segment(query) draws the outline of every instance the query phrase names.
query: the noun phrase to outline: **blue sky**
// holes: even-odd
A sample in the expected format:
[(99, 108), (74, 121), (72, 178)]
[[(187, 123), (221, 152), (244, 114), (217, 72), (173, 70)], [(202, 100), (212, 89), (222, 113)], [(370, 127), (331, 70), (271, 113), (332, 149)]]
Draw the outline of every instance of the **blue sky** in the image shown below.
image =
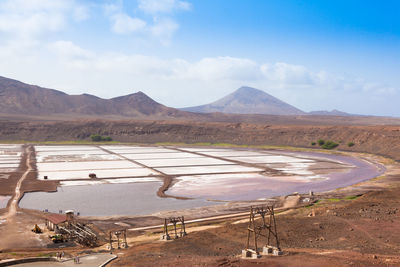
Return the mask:
[(131, 93), (141, 90), (159, 102), (174, 107), (182, 107), (202, 104), (213, 101), (244, 85), (259, 88), (305, 111), (339, 109), (349, 113), (400, 116), (400, 74), (400, 1), (341, 1), (193, 0), (118, 0), (81, 1), (75, 0), (0, 0), (0, 75), (74, 94), (88, 93), (108, 98)]

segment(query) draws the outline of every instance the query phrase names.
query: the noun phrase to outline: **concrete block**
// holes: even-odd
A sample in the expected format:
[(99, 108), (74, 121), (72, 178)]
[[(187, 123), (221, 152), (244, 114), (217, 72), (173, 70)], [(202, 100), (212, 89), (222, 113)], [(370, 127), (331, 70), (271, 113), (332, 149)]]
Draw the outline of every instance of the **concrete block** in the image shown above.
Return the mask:
[(171, 235), (164, 235), (164, 234), (160, 236), (160, 241), (167, 241), (172, 240), (170, 236)]
[(270, 246), (264, 246), (261, 253), (263, 255), (272, 255), (273, 253), (273, 248)]
[(242, 250), (242, 258), (245, 259), (256, 259), (261, 257), (261, 255), (259, 255), (253, 250), (249, 249), (246, 249)]
[(251, 252), (246, 250), (242, 250), (242, 258), (250, 258), (251, 256)]
[(283, 254), (283, 252), (282, 251), (278, 249), (274, 249), (273, 251), (273, 255), (276, 256), (282, 256)]

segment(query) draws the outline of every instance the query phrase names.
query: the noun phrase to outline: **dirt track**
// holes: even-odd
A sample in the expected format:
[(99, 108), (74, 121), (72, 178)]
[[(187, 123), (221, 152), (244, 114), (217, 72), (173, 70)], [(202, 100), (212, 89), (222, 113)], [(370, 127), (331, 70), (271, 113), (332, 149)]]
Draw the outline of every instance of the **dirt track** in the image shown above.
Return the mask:
[(14, 193), (11, 200), (9, 202), (8, 206), (7, 213), (2, 216), (0, 216), (0, 220), (9, 220), (14, 216), (16, 215), (17, 210), (19, 201), (23, 195), (23, 192), (21, 192), (21, 188), (22, 184), (28, 175), (33, 169), (31, 165), (31, 161), (32, 147), (25, 147), (26, 161), (24, 162), (26, 170), (18, 181), (15, 188)]

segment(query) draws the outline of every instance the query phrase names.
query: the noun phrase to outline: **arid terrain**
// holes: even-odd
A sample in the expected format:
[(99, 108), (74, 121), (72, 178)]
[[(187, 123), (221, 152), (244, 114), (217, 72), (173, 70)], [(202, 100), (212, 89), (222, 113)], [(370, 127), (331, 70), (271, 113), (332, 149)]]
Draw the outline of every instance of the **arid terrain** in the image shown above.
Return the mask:
[[(116, 251), (118, 257), (110, 266), (232, 266), (250, 266), (262, 264), (272, 266), (398, 266), (400, 262), (399, 254), (400, 228), (399, 212), (400, 206), (400, 168), (397, 162), (400, 158), (399, 148), (400, 128), (398, 119), (370, 117), (232, 115), (216, 114), (204, 114), (208, 119), (195, 122), (187, 120), (102, 120), (97, 119), (73, 120), (69, 117), (52, 117), (34, 116), (30, 122), (26, 116), (18, 117), (4, 116), (0, 123), (0, 141), (8, 143), (24, 143), (28, 146), (40, 142), (78, 144), (90, 143), (90, 135), (95, 134), (112, 137), (115, 142), (135, 144), (190, 145), (221, 147), (235, 147), (258, 149), (291, 149), (303, 151), (323, 151), (311, 143), (319, 139), (332, 140), (339, 144), (336, 150), (352, 153), (357, 157), (364, 157), (385, 165), (387, 171), (382, 177), (338, 190), (315, 194), (313, 205), (308, 206), (301, 201), (306, 195), (275, 198), (275, 202), (268, 202), (284, 209), (277, 215), (278, 231), (284, 256), (264, 258), (256, 260), (242, 260), (239, 256), (245, 246), (248, 220), (247, 215), (249, 205), (260, 205), (266, 202), (253, 202), (233, 204), (229, 206), (198, 208), (179, 212), (189, 220), (219, 215), (240, 213), (236, 216), (195, 222), (187, 225), (188, 235), (180, 239), (167, 242), (158, 241), (161, 231), (160, 226), (146, 230), (133, 231), (137, 227), (161, 225), (163, 219), (178, 213), (163, 212), (155, 216), (125, 216), (83, 217), (99, 232), (100, 248), (90, 248), (75, 246), (61, 248), (69, 255), (82, 255), (99, 251), (107, 251), (106, 237), (111, 229), (128, 228), (128, 248)], [(0, 259), (22, 258), (55, 254), (61, 250), (53, 246), (46, 233), (38, 236), (30, 231), (35, 223), (43, 224), (45, 216), (42, 212), (18, 208), (10, 223), (0, 223), (2, 251)], [(36, 172), (28, 172), (20, 187), (21, 192), (52, 191), (57, 190), (57, 181), (38, 181)], [(5, 181), (1, 181), (0, 194), (11, 195), (27, 168), (26, 161), (27, 154), (23, 154), (20, 167)], [(30, 157), (31, 165), (36, 169), (36, 160), (34, 152)], [(7, 214), (7, 209), (2, 209), (0, 216)], [(351, 141), (354, 145), (348, 146)]]
[[(183, 266), (251, 266), (256, 265), (283, 266), (396, 266), (400, 264), (399, 252), (400, 228), (399, 212), (400, 206), (400, 168), (394, 159), (399, 159), (400, 155), (393, 144), (400, 129), (396, 126), (314, 126), (294, 125), (286, 126), (278, 125), (262, 126), (258, 124), (225, 124), (222, 128), (220, 123), (193, 123), (189, 125), (181, 123), (153, 122), (96, 122), (43, 122), (25, 123), (7, 122), (1, 131), (3, 140), (20, 139), (33, 140), (46, 133), (42, 140), (57, 140), (57, 134), (61, 135), (60, 139), (69, 140), (83, 140), (96, 129), (106, 129), (97, 132), (101, 134), (109, 134), (116, 140), (135, 142), (159, 142), (163, 141), (198, 142), (212, 142), (218, 138), (223, 142), (254, 145), (276, 145), (280, 144), (311, 148), (310, 141), (322, 138), (337, 140), (344, 139), (338, 149), (371, 153), (377, 148), (376, 154), (386, 155), (389, 159), (368, 154), (353, 154), (384, 164), (387, 170), (384, 176), (352, 186), (324, 193), (315, 193), (313, 205), (304, 204), (301, 200), (310, 196), (304, 195), (277, 198), (275, 204), (282, 213), (276, 216), (279, 235), (284, 256), (263, 258), (256, 260), (244, 260), (239, 257), (247, 238), (247, 215), (249, 205), (259, 205), (263, 202), (248, 203), (244, 205), (234, 205), (227, 209), (210, 208), (196, 209), (182, 213), (188, 220), (205, 217), (216, 214), (239, 213), (237, 217), (224, 217), (207, 221), (201, 221), (186, 225), (188, 235), (181, 239), (165, 242), (158, 241), (161, 231), (161, 227), (150, 228), (149, 230), (128, 230), (128, 240), (129, 248), (116, 251), (118, 258), (112, 262), (110, 266), (175, 266), (179, 264)], [(2, 248), (1, 259), (32, 257), (42, 255), (54, 255), (61, 249), (52, 247), (46, 234), (37, 235), (29, 231), (35, 223), (43, 224), (45, 214), (39, 211), (18, 209), (11, 221), (0, 225)], [(107, 250), (106, 237), (109, 230), (128, 226), (135, 227), (161, 225), (163, 217), (173, 216), (173, 213), (164, 212), (158, 216), (92, 217), (82, 218), (91, 222), (100, 235), (100, 248), (87, 248), (79, 246), (61, 248), (69, 255), (79, 255)], [(29, 172), (21, 185), (21, 192), (38, 191), (51, 191), (56, 190), (57, 182), (36, 180), (35, 172)], [(10, 176), (7, 183), (2, 183), (2, 194), (11, 193), (27, 169), (26, 160), (27, 154), (23, 155), (19, 169)], [(351, 148), (343, 145), (352, 140), (356, 145)], [(8, 215), (7, 210), (2, 209), (0, 216)], [(36, 163), (31, 153), (30, 163)]]
[(112, 264), (112, 266), (125, 266), (133, 263), (138, 266), (174, 266), (178, 264), (182, 266), (261, 266), (305, 266), (398, 266), (400, 263), (399, 228), (400, 230), (399, 213), (400, 206), (398, 197), (400, 189), (397, 187), (382, 191), (367, 193), (354, 200), (326, 200), (315, 206), (316, 217), (307, 217), (312, 208), (302, 208), (277, 217), (282, 248), (285, 256), (265, 258), (257, 260), (243, 260), (238, 257), (245, 244), (247, 221), (226, 221), (220, 224), (220, 227), (192, 233), (182, 239), (167, 243), (155, 242), (138, 242), (126, 251), (122, 251), (123, 255)]
[[(0, 121), (0, 139), (4, 142), (33, 141), (71, 141), (76, 142), (89, 141), (90, 134), (98, 134), (112, 137), (114, 141), (137, 143), (201, 143), (248, 145), (283, 146), (315, 148), (310, 144), (320, 139), (331, 140), (339, 143), (338, 150), (364, 152), (375, 154), (384, 155), (396, 160), (400, 159), (399, 149), (400, 145), (397, 141), (400, 136), (400, 126), (390, 124), (395, 123), (396, 119), (384, 118), (380, 119), (345, 117), (336, 118), (331, 116), (320, 117), (306, 116), (301, 118), (272, 116), (270, 120), (256, 123), (196, 122), (180, 121), (106, 121), (94, 120), (72, 121), (36, 121), (32, 122), (22, 121)], [(353, 142), (354, 146), (348, 147), (348, 142)], [(377, 125), (378, 121), (382, 123)]]

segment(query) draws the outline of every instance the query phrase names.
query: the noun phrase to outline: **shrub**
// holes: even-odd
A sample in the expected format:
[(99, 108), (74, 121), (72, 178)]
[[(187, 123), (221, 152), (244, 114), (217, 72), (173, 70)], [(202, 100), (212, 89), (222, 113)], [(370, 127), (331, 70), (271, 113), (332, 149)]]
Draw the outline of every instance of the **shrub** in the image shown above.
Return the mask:
[(349, 146), (347, 147), (351, 147), (355, 145), (353, 142), (349, 142), (347, 145)]
[(316, 145), (316, 142), (311, 142), (311, 145), (314, 146)]
[(108, 136), (106, 137), (104, 137), (100, 135), (96, 134), (92, 134), (90, 137), (93, 142), (109, 141), (112, 141), (112, 138)]
[(317, 142), (319, 146), (321, 146), (325, 144), (325, 141), (323, 139), (319, 139)]
[(326, 141), (321, 147), (324, 149), (332, 149), (336, 148), (339, 144), (332, 141)]
[(103, 139), (101, 135), (96, 134), (92, 134), (90, 137), (93, 142), (99, 142), (103, 140), (101, 139)]

